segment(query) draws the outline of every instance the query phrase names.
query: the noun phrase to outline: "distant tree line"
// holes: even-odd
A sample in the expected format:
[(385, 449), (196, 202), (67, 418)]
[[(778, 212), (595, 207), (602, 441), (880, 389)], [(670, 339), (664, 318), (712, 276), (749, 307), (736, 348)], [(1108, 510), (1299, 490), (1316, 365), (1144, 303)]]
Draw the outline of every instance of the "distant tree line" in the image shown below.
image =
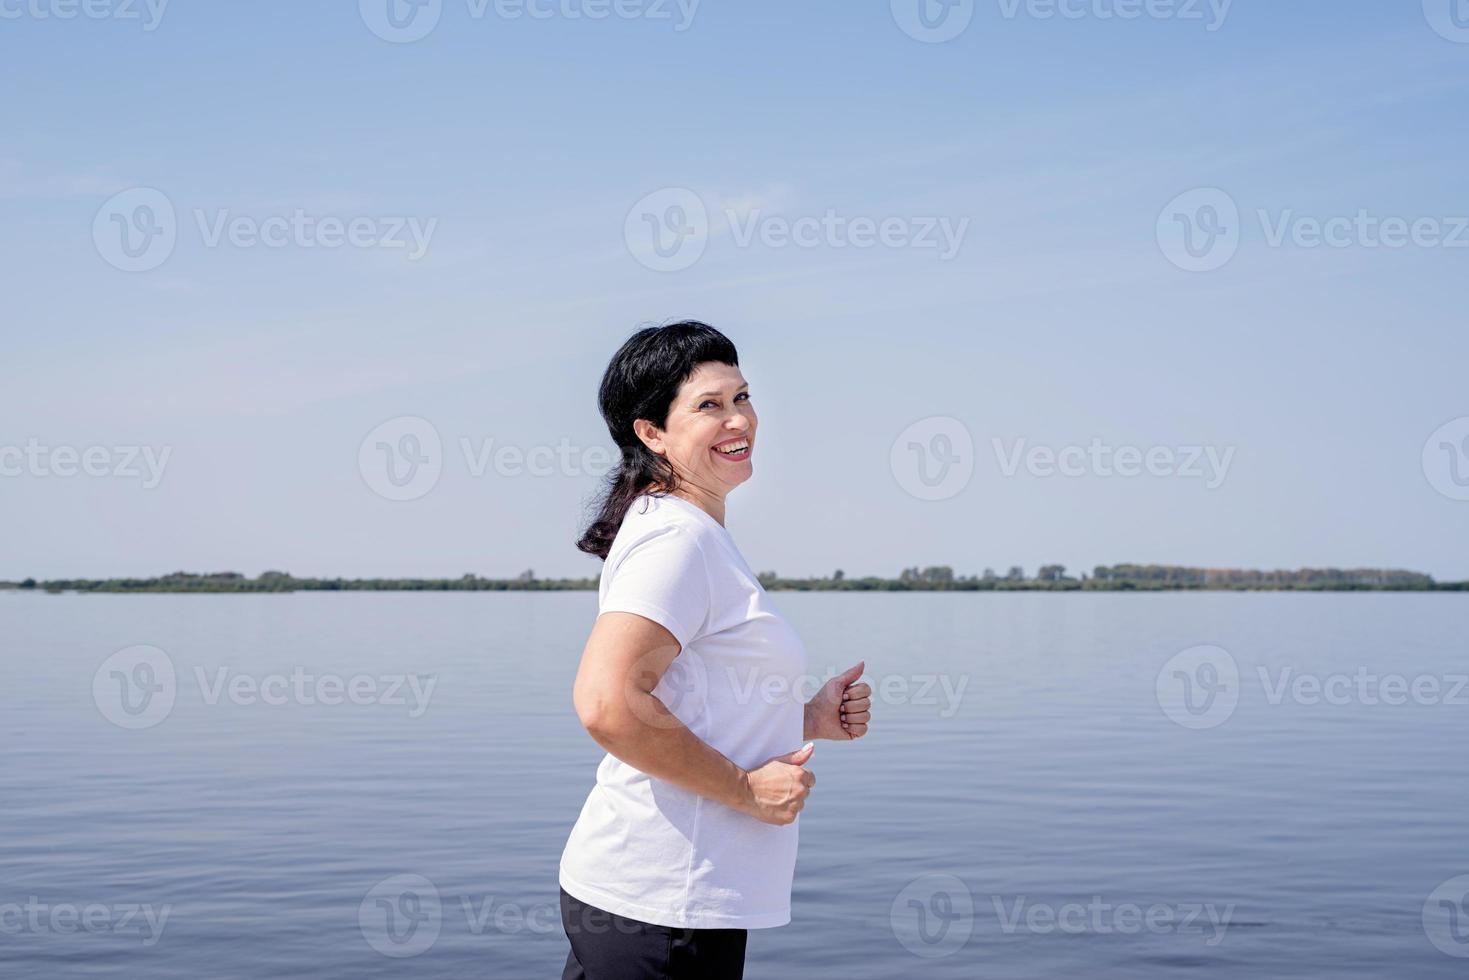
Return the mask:
[(1028, 577), (1021, 566), (1010, 566), (1003, 576), (986, 567), (981, 575), (956, 576), (950, 566), (913, 567), (902, 570), (897, 579), (874, 577), (850, 578), (840, 569), (827, 578), (783, 578), (773, 571), (761, 572), (758, 577), (767, 590), (830, 591), (1130, 591), (1197, 590), (1298, 590), (1343, 591), (1374, 590), (1469, 591), (1469, 582), (1438, 583), (1428, 574), (1394, 569), (1340, 569), (1332, 568), (1265, 571), (1237, 569), (1211, 569), (1176, 566), (1126, 564), (1095, 567), (1091, 576), (1084, 572), (1078, 577), (1069, 576), (1062, 564), (1041, 565), (1033, 577)]
[(562, 591), (596, 589), (599, 581), (594, 578), (572, 579), (537, 579), (531, 569), (512, 579), (488, 579), (470, 573), (456, 579), (379, 578), (363, 579), (296, 577), (282, 571), (267, 571), (252, 579), (237, 572), (198, 573), (181, 571), (158, 577), (146, 578), (34, 580), (29, 578), (19, 583), (0, 583), (0, 587), (85, 592), (195, 592), (218, 593), (282, 593), (302, 591)]
[(1326, 584), (1338, 586), (1390, 588), (1432, 588), (1437, 583), (1427, 574), (1395, 569), (1343, 569), (1331, 568), (1266, 571), (1206, 568), (1160, 565), (1126, 565), (1096, 566), (1093, 577), (1102, 582), (1158, 583), (1162, 585), (1180, 587), (1230, 588), (1240, 586), (1286, 588), (1311, 588)]
[[(827, 577), (783, 578), (773, 571), (760, 572), (757, 578), (767, 590), (804, 591), (1132, 591), (1203, 590), (1428, 591), (1469, 591), (1469, 582), (1439, 583), (1427, 574), (1394, 569), (1341, 569), (1331, 568), (1266, 571), (1127, 564), (1095, 567), (1091, 576), (1069, 577), (1063, 564), (1042, 565), (1032, 578), (1019, 566), (1011, 566), (1002, 577), (989, 567), (980, 575), (956, 576), (951, 566), (904, 567), (896, 578), (849, 577), (840, 568)], [(485, 578), (470, 572), (456, 579), (377, 578), (365, 579), (298, 577), (272, 569), (252, 579), (237, 572), (200, 573), (180, 571), (152, 578), (27, 580), (0, 583), (0, 588), (53, 591), (102, 592), (280, 593), (309, 591), (581, 591), (598, 589), (598, 577), (540, 579), (529, 569), (510, 579)]]

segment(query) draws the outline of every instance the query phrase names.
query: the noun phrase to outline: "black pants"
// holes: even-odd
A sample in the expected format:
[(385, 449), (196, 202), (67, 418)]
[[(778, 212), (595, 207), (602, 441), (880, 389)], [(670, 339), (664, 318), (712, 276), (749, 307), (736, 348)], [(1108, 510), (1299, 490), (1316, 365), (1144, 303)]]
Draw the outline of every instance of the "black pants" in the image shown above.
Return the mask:
[(580, 901), (560, 889), (561, 918), (571, 946), (561, 980), (742, 980), (748, 930), (721, 928), (694, 929), (662, 926), (620, 916)]

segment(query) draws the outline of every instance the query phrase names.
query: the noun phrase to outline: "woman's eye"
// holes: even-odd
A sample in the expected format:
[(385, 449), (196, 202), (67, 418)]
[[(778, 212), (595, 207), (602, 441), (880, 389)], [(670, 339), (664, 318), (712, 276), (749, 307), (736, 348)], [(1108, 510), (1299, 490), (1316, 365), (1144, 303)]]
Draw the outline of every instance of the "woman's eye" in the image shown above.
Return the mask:
[[(748, 400), (750, 396), (748, 392), (742, 392), (737, 395), (735, 400), (738, 401), (742, 399)], [(711, 400), (707, 400), (700, 404), (699, 408), (701, 409), (709, 405), (717, 405), (717, 402)]]

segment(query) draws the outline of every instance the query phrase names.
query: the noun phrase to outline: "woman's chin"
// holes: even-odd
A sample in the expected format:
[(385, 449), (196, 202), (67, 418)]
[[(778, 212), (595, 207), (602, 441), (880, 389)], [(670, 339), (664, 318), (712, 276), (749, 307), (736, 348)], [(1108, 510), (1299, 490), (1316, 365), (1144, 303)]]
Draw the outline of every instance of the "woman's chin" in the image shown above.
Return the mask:
[(723, 472), (718, 474), (721, 483), (731, 489), (749, 480), (753, 474), (753, 468), (749, 460), (739, 464), (728, 464), (723, 467)]

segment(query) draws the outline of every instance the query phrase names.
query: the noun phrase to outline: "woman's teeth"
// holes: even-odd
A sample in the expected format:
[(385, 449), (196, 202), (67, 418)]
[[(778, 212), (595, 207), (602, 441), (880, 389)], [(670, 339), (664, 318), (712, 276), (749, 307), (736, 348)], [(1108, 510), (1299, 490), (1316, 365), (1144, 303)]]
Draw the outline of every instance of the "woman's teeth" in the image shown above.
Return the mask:
[(748, 450), (749, 444), (747, 440), (746, 440), (715, 448), (715, 451), (725, 455), (737, 455)]

